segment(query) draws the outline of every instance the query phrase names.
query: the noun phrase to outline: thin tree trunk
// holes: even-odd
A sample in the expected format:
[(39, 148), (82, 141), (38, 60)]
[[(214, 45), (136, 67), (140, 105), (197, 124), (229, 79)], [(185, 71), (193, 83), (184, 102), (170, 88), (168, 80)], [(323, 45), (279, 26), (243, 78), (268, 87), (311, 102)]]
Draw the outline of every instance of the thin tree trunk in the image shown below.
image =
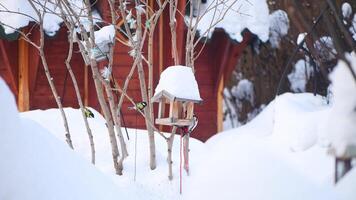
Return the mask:
[(70, 32), (68, 37), (69, 43), (69, 49), (67, 58), (65, 62), (65, 64), (70, 75), (73, 83), (77, 99), (82, 115), (85, 125), (89, 139), (91, 150), (91, 160), (92, 164), (95, 164), (95, 147), (93, 137), (91, 130), (89, 126), (88, 120), (84, 110), (84, 105), (81, 96), (79, 88), (77, 82), (76, 78), (72, 70), (72, 68), (70, 62), (72, 57), (73, 51), (73, 34), (72, 30), (74, 30), (75, 29), (70, 29)]
[(179, 58), (177, 46), (177, 42), (176, 27), (176, 12), (177, 8), (178, 0), (171, 0), (170, 3), (170, 10), (169, 8), (170, 20), (169, 24), (170, 26), (171, 34), (172, 40), (171, 38), (172, 46), (172, 57), (174, 60), (174, 64), (177, 65), (179, 64)]
[[(40, 51), (40, 55), (41, 59), (45, 72), (46, 77), (49, 83), (51, 90), (56, 102), (61, 114), (61, 116), (63, 120), (65, 131), (65, 133), (66, 141), (70, 148), (74, 149), (72, 142), (68, 124), (67, 118), (65, 113), (59, 96), (54, 84), (53, 79), (50, 74), (47, 61), (46, 60), (43, 50), (43, 47), (41, 47)], [(42, 36), (41, 37), (42, 39)]]
[(66, 141), (70, 148), (74, 149), (72, 142), (68, 124), (67, 118), (65, 113), (59, 96), (54, 84), (53, 79), (50, 73), (47, 61), (44, 52), (44, 37), (43, 18), (44, 14), (42, 15), (36, 8), (36, 7), (31, 0), (28, 0), (31, 6), (35, 11), (39, 19), (40, 31), (40, 45), (38, 48), (41, 59), (45, 72), (46, 77), (49, 83), (51, 90), (61, 114), (62, 119), (64, 124)]
[[(97, 93), (98, 99), (103, 112), (104, 116), (106, 120), (109, 134), (112, 151), (112, 155), (116, 174), (121, 175), (122, 173), (122, 165), (121, 167), (119, 163), (118, 160), (119, 153), (116, 136), (115, 134), (114, 127), (113, 119), (111, 115), (110, 110), (105, 100), (105, 99), (102, 86), (100, 80), (101, 76), (99, 72), (96, 60), (94, 58), (90, 57), (90, 62), (93, 75), (94, 82)], [(85, 0), (85, 3), (87, 7), (88, 11), (88, 15), (90, 23), (90, 42), (87, 37), (86, 39), (85, 37), (86, 44), (88, 48), (91, 52), (95, 47), (95, 39), (94, 34), (93, 19), (89, 0)], [(82, 35), (86, 34), (85, 31)], [(82, 27), (82, 32), (84, 31), (83, 28)]]
[[(142, 55), (140, 49), (140, 45), (142, 41), (142, 32), (141, 23), (142, 25), (141, 17), (141, 13), (137, 13), (137, 29), (136, 33), (137, 37), (137, 41), (139, 45), (136, 45), (136, 51), (138, 62), (138, 72), (140, 84), (141, 95), (144, 102), (148, 102), (146, 85), (144, 72), (142, 64)], [(146, 107), (144, 110), (146, 126), (147, 128), (149, 140), (150, 163), (150, 167), (152, 170), (156, 168), (156, 161), (155, 146), (154, 133), (150, 123), (152, 121), (151, 118), (150, 110)], [(140, 3), (136, 1), (136, 7)]]

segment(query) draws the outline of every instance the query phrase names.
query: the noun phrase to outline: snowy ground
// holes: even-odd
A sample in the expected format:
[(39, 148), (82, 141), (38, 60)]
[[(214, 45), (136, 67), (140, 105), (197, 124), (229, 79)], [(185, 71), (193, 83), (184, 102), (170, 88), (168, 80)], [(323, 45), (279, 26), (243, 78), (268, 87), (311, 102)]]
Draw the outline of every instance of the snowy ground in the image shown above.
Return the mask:
[(62, 126), (58, 110), (54, 109), (43, 111), (38, 110), (17, 114), (15, 103), (4, 83), (0, 79), (0, 112), (1, 135), (0, 146), (0, 156), (2, 160), (0, 167), (0, 199), (13, 200), (88, 199), (219, 199), (348, 199), (356, 199), (356, 170), (352, 170), (336, 187), (333, 183), (333, 158), (327, 155), (321, 127), (330, 108), (322, 97), (309, 94), (284, 94), (268, 105), (260, 115), (244, 126), (218, 134), (204, 144), (193, 139), (191, 143), (191, 176), (183, 175), (183, 195), (179, 195), (179, 137), (176, 137), (173, 152), (174, 181), (169, 182), (166, 160), (166, 142), (157, 135), (156, 139), (157, 159), (157, 169), (153, 171), (149, 170), (147, 136), (146, 131), (138, 129), (137, 164), (137, 180), (134, 182), (134, 147), (135, 129), (129, 129), (130, 139), (127, 143), (130, 155), (125, 162), (123, 177), (114, 175), (111, 159), (110, 147), (103, 118), (95, 111), (95, 119), (90, 119), (90, 125), (93, 131), (96, 147), (97, 163), (94, 168), (90, 163), (90, 147), (78, 109), (66, 108), (75, 151), (71, 151), (65, 143)]

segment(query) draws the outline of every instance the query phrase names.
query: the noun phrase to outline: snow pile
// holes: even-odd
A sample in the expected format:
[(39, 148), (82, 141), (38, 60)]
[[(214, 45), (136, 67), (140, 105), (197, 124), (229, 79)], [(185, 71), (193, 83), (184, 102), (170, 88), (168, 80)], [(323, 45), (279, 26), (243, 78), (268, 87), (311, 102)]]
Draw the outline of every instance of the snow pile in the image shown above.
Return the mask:
[(323, 134), (318, 132), (320, 128), (316, 122), (325, 116), (324, 114), (329, 107), (326, 101), (323, 97), (319, 96), (314, 96), (311, 94), (297, 94), (287, 93), (282, 96), (277, 98), (275, 101), (277, 102), (274, 106), (274, 119), (273, 136), (280, 144), (285, 146), (292, 151), (303, 151), (311, 147), (317, 143), (319, 139), (319, 136)]
[(352, 8), (350, 4), (346, 2), (345, 1), (342, 5), (342, 14), (344, 18), (349, 18), (351, 16), (352, 12)]
[[(347, 145), (356, 145), (356, 91), (356, 83), (351, 74), (347, 66), (343, 61), (339, 61), (333, 72), (331, 73), (330, 78), (332, 82), (331, 91), (332, 89), (333, 96), (331, 112), (327, 121), (325, 130), (328, 135), (329, 139), (336, 151), (336, 155), (340, 155), (344, 154)], [(355, 53), (346, 56), (350, 62), (354, 71), (356, 71), (356, 57)]]
[[(118, 189), (129, 196), (129, 198), (118, 196), (117, 199), (148, 199), (158, 200), (179, 199), (179, 144), (180, 142), (178, 134), (174, 140), (172, 153), (173, 165), (173, 175), (174, 177), (172, 181), (168, 181), (167, 149), (167, 145), (165, 140), (157, 134), (155, 138), (156, 150), (157, 167), (153, 172), (149, 167), (149, 145), (146, 130), (137, 130), (137, 158), (136, 181), (134, 181), (135, 167), (135, 159), (134, 155), (135, 149), (135, 129), (127, 129), (130, 139), (127, 140), (125, 129), (122, 129), (128, 150), (129, 155), (124, 161), (124, 168), (122, 176), (116, 176), (113, 168), (110, 143), (107, 131), (106, 122), (102, 115), (93, 109), (89, 108), (94, 113), (94, 118), (88, 118), (89, 124), (93, 134), (94, 138), (96, 154), (96, 162), (95, 167), (112, 179)], [(75, 152), (87, 160), (89, 165), (91, 158), (89, 141), (81, 114), (80, 110), (71, 108), (64, 108), (67, 115)], [(63, 124), (58, 122), (62, 121), (58, 109), (50, 109), (48, 110), (37, 110), (26, 112), (20, 114), (21, 118), (29, 119), (39, 123), (66, 145), (65, 141)], [(196, 158), (203, 154), (204, 148), (203, 143), (192, 138), (190, 140), (190, 159), (191, 173), (195, 173), (196, 169), (194, 167), (197, 162)], [(183, 172), (183, 191), (186, 183), (189, 182), (189, 177)]]
[(356, 184), (356, 169), (352, 169), (352, 170), (348, 172), (346, 176), (339, 181), (336, 186), (336, 190), (337, 194), (341, 197), (339, 198), (345, 200), (350, 200), (355, 199), (356, 195), (356, 191), (354, 188), (349, 186), (355, 186)]
[[(200, 34), (210, 38), (215, 28), (220, 28), (224, 29), (227, 34), (234, 40), (241, 42), (243, 38), (241, 34), (244, 29), (248, 29), (251, 32), (259, 37), (262, 41), (266, 42), (269, 37), (269, 13), (268, 6), (265, 0), (252, 0), (246, 1), (224, 0), (220, 1), (212, 0), (207, 0), (206, 3), (202, 3), (200, 6), (199, 16), (193, 20), (193, 25), (199, 19), (197, 28)], [(210, 31), (209, 28), (213, 25), (215, 25)], [(188, 24), (190, 20), (186, 20)]]
[(319, 56), (322, 60), (329, 61), (335, 59), (336, 51), (333, 42), (332, 38), (328, 36), (324, 36), (320, 38), (314, 43), (315, 50), (316, 49)]
[(177, 65), (179, 66), (171, 66), (166, 69), (161, 73), (159, 82), (155, 90), (155, 95), (162, 91), (165, 91), (176, 97), (181, 98), (195, 100), (200, 101), (202, 100), (200, 96), (198, 85), (193, 72), (190, 67), (183, 66)]
[(286, 35), (287, 35), (289, 27), (289, 21), (288, 16), (286, 12), (282, 10), (277, 10), (272, 13), (271, 13), (269, 17), (270, 19), (269, 36), (269, 40), (273, 48), (278, 48), (282, 37)]
[(232, 87), (231, 92), (234, 97), (241, 102), (242, 101), (248, 101), (252, 104), (250, 105), (254, 105), (254, 87), (252, 82), (247, 79), (243, 79), (239, 81), (237, 85)]
[[(318, 122), (329, 108), (321, 97), (315, 97), (311, 94), (293, 94), (289, 93), (280, 96), (266, 107), (254, 120), (244, 126), (218, 134), (207, 141), (205, 154), (201, 156), (199, 164), (196, 168), (200, 170), (191, 175), (191, 180), (188, 186), (188, 190), (184, 195), (184, 199), (242, 199), (257, 200), (261, 199), (270, 200), (328, 199), (339, 199), (333, 185), (333, 170), (334, 160), (326, 154), (326, 148), (315, 144), (315, 132), (318, 128)], [(285, 140), (287, 137), (301, 144), (308, 143), (312, 139), (311, 143), (301, 148)], [(348, 183), (345, 187), (350, 191), (355, 186)], [(300, 151), (295, 151), (296, 148), (290, 149), (291, 145), (299, 148)], [(203, 188), (205, 192), (198, 192), (199, 188)]]
[(312, 66), (310, 66), (309, 62), (307, 62), (303, 59), (301, 59), (297, 61), (297, 62), (294, 66), (293, 70), (292, 71), (288, 76), (288, 79), (290, 83), (290, 89), (294, 92), (305, 92), (306, 88), (306, 85), (313, 71)]
[(33, 121), (19, 118), (16, 108), (13, 96), (8, 88), (2, 79), (0, 79), (0, 114), (1, 139), (0, 142), (0, 157), (5, 161), (0, 164), (0, 199), (19, 200), (53, 200), (57, 199), (78, 200), (84, 199), (89, 200), (105, 199), (112, 200), (119, 198), (126, 199), (137, 199), (135, 193), (129, 193), (120, 189), (109, 179), (88, 162), (84, 160), (71, 150), (68, 147), (65, 143), (59, 141), (38, 124)]

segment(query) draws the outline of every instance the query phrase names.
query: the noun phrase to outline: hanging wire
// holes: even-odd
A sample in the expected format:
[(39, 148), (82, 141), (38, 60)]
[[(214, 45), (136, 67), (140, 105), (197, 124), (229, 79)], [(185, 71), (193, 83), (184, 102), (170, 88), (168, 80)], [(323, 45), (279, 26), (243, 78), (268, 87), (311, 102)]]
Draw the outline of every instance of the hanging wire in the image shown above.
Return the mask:
[(135, 118), (136, 123), (135, 126), (136, 126), (135, 131), (135, 135), (134, 150), (134, 181), (136, 181), (136, 177), (137, 163), (137, 113), (136, 111)]

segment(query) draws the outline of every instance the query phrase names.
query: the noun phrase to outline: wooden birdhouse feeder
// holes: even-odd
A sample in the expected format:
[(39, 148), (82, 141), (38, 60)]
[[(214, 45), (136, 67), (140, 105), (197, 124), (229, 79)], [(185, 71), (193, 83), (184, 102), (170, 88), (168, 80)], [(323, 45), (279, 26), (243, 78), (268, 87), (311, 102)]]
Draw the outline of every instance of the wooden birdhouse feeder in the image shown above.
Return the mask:
[(191, 68), (183, 66), (171, 66), (162, 72), (159, 83), (156, 88), (155, 93), (151, 100), (153, 102), (159, 103), (158, 115), (154, 123), (161, 125), (174, 126), (184, 127), (182, 126), (189, 126), (193, 124), (194, 106), (195, 103), (200, 103), (203, 101), (200, 97), (198, 86)]
[[(159, 104), (158, 116), (155, 121), (156, 124), (163, 125), (183, 127), (184, 126), (189, 126), (193, 124), (194, 107), (194, 103), (201, 103), (201, 100), (187, 99), (177, 97), (173, 95), (168, 92), (163, 90), (157, 94), (152, 98), (152, 102), (158, 102)], [(166, 106), (169, 106), (168, 114), (166, 114)]]

